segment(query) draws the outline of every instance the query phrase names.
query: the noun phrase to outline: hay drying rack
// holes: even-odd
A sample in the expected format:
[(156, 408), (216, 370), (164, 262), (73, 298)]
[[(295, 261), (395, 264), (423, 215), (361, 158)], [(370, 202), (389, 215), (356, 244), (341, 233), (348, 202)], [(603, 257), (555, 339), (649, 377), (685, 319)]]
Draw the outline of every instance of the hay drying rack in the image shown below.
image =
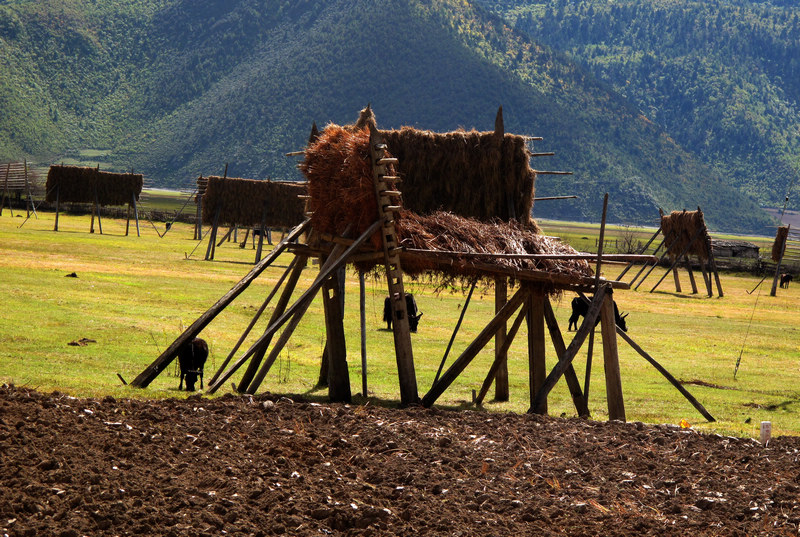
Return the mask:
[[(427, 262), (443, 268), (457, 262), (458, 252), (407, 250), (398, 245), (393, 214), (401, 208), (392, 201), (400, 193), (390, 185), (399, 178), (388, 174), (388, 166), (397, 164), (397, 159), (385, 156), (386, 144), (379, 131), (371, 125), (370, 146), (374, 184), (379, 210), (378, 219), (357, 237), (324, 235), (313, 231), (309, 217), (291, 231), (232, 288), (183, 332), (166, 350), (130, 384), (135, 387), (146, 388), (175, 358), (179, 349), (201, 333), (203, 329), (284, 252), (292, 253), (295, 257), (209, 383), (208, 393), (217, 392), (241, 367), (247, 366), (235, 390), (254, 395), (318, 292), (322, 292), (327, 340), (321, 368), (327, 380), (329, 397), (332, 402), (351, 402), (351, 392), (344, 336), (341, 289), (338, 275), (348, 263), (380, 260), (385, 267), (393, 321), (393, 330), (401, 405), (432, 406), (488, 343), (495, 339), (495, 357), (475, 402), (481, 404), (492, 383), (496, 383), (498, 400), (507, 399), (508, 379), (501, 374), (506, 366), (507, 352), (523, 321), (527, 321), (529, 365), (530, 412), (547, 413), (547, 395), (561, 378), (565, 379), (578, 415), (587, 418), (594, 326), (600, 320), (609, 420), (626, 420), (617, 346), (617, 334), (668, 379), (707, 420), (714, 421), (713, 416), (662, 366), (616, 325), (612, 298), (614, 290), (631, 288), (626, 282), (600, 278), (602, 263), (654, 261), (654, 256), (602, 254), (606, 199), (598, 254), (575, 254), (597, 262), (595, 277), (564, 275), (536, 270), (513, 270), (485, 263), (469, 264), (483, 277), (496, 281), (496, 314), (459, 356), (423, 396), (419, 396), (404, 292), (402, 261), (423, 258)], [(588, 312), (569, 345), (564, 340), (546, 292), (553, 289), (577, 292), (589, 305)], [(283, 289), (265, 330), (238, 359), (234, 357), (268, 304), (282, 285)], [(311, 285), (289, 306), (290, 299), (308, 259), (316, 257), (321, 259), (320, 272)], [(588, 336), (589, 340), (588, 361), (583, 389), (572, 364)], [(547, 330), (559, 359), (548, 374), (545, 361), (545, 336)], [(364, 245), (378, 229), (381, 233), (382, 251)], [(505, 298), (510, 277), (520, 285), (510, 299)], [(362, 361), (365, 357), (363, 279), (362, 274)], [(282, 329), (277, 341), (270, 349), (273, 338)], [(304, 234), (310, 238), (305, 243), (298, 241)], [(507, 332), (507, 323), (516, 315), (511, 327)]]

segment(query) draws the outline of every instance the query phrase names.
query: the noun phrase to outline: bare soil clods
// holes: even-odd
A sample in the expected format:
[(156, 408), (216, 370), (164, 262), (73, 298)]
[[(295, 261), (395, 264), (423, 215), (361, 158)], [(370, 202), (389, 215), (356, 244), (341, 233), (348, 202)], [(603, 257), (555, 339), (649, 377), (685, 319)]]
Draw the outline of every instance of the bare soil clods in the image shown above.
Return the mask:
[(671, 427), (475, 412), (322, 405), (275, 396), (203, 398), (196, 395), (185, 400), (81, 399), (5, 386), (0, 389), (0, 533), (11, 536), (148, 535), (499, 535), (797, 535), (800, 518), (800, 437), (778, 437), (766, 448), (753, 440), (707, 435)]

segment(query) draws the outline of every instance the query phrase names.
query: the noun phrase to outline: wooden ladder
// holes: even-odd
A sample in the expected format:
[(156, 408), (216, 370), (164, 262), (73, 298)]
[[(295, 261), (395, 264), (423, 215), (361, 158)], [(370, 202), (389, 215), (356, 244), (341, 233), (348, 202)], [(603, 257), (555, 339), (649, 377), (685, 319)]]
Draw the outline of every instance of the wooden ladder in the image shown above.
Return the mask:
[(378, 203), (378, 216), (382, 224), (381, 228), (384, 257), (392, 315), (394, 339), (402, 405), (406, 406), (419, 403), (407, 309), (399, 254), (400, 250), (395, 224), (395, 214), (401, 207), (393, 202), (402, 194), (392, 186), (401, 179), (395, 175), (388, 175), (388, 165), (397, 166), (397, 159), (386, 157), (386, 144), (375, 126), (370, 123), (370, 150), (372, 162), (375, 190)]

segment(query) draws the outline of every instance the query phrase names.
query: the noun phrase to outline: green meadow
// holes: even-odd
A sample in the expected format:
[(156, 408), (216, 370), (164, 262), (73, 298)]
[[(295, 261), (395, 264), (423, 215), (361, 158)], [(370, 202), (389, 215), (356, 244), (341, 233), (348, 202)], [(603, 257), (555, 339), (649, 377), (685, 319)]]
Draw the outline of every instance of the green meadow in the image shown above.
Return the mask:
[[(177, 222), (161, 239), (149, 223), (141, 222), (141, 236), (125, 235), (126, 221), (103, 218), (103, 233), (89, 234), (90, 216), (59, 215), (59, 232), (53, 232), (54, 213), (43, 213), (26, 220), (23, 212), (5, 210), (0, 217), (0, 381), (47, 392), (56, 391), (76, 396), (185, 397), (189, 394), (177, 391), (176, 364), (170, 365), (147, 389), (124, 386), (119, 376), (130, 383), (187, 327), (251, 270), (255, 254), (249, 243), (244, 249), (230, 240), (217, 247), (215, 261), (203, 261), (207, 244), (193, 240), (193, 226)], [(800, 284), (769, 297), (769, 278), (753, 292), (761, 278), (750, 274), (721, 273), (724, 298), (691, 295), (687, 273), (681, 272), (684, 294), (675, 293), (671, 276), (654, 293), (648, 292), (664, 272), (659, 267), (638, 291), (616, 291), (615, 296), (621, 310), (628, 313), (628, 334), (678, 379), (718, 420), (708, 424), (671, 384), (622, 340), (618, 340), (627, 420), (677, 424), (685, 420), (696, 430), (757, 437), (761, 420), (772, 421), (773, 434), (800, 434)], [(399, 397), (392, 335), (381, 321), (386, 282), (369, 278), (366, 291), (367, 395), (362, 395), (357, 274), (347, 271), (345, 324), (352, 391), (355, 403), (397, 405)], [(459, 289), (436, 292), (430, 282), (406, 281), (424, 315), (412, 339), (420, 396), (430, 388), (467, 296)], [(321, 302), (316, 299), (262, 385), (261, 391), (304, 395), (324, 401), (326, 390), (315, 388), (325, 337)], [(292, 258), (288, 254), (281, 257), (201, 333), (211, 347), (206, 380), (217, 371)], [(494, 402), (492, 390), (483, 407), (487, 411), (526, 412), (529, 406), (526, 335), (524, 323), (509, 353), (510, 402)], [(437, 407), (472, 408), (472, 391), (480, 388), (494, 355), (491, 345), (481, 353), (437, 402)], [(446, 363), (450, 365), (494, 314), (493, 288), (477, 288)], [(579, 249), (594, 249), (598, 226), (541, 221), (545, 234), (559, 236)], [(593, 420), (607, 420), (602, 353), (595, 352), (591, 378), (589, 405)], [(563, 379), (550, 394), (549, 413), (555, 416), (576, 416)], [(566, 331), (572, 294), (551, 299), (567, 344), (572, 336)], [(307, 288), (319, 269), (311, 263), (303, 273), (294, 298)], [(236, 357), (264, 330), (269, 308)], [(585, 347), (573, 364), (583, 383), (586, 361)], [(613, 240), (630, 233), (631, 229), (610, 227), (606, 237)], [(603, 276), (616, 277), (622, 266), (606, 265)], [(548, 340), (548, 370), (555, 362), (555, 353)], [(635, 230), (645, 241), (655, 230)], [(230, 381), (217, 394), (232, 392)], [(230, 379), (237, 382), (242, 369)]]

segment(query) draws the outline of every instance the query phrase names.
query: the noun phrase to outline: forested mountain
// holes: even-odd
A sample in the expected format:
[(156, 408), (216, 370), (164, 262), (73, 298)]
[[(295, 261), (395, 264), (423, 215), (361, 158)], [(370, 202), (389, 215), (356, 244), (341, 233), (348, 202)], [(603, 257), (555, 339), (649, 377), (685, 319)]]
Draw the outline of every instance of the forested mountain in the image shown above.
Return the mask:
[[(800, 8), (796, 2), (780, 1), (708, 0), (667, 1), (663, 0), (503, 0), (499, 2), (480, 0), (488, 8), (505, 17), (517, 29), (537, 41), (563, 51), (590, 68), (593, 73), (635, 104), (647, 117), (665, 129), (681, 145), (711, 165), (763, 205), (780, 205), (792, 185), (797, 186), (800, 175)], [(800, 208), (799, 189), (792, 191), (791, 207)]]
[(120, 169), (136, 168), (163, 186), (189, 186), (198, 174), (219, 174), (227, 162), (229, 176), (299, 179), (294, 162), (283, 153), (304, 147), (312, 121), (345, 123), (355, 120), (358, 110), (370, 102), (383, 129), (408, 125), (440, 131), (461, 127), (492, 130), (497, 107), (503, 104), (506, 131), (544, 137), (534, 150), (556, 152), (556, 156), (533, 159), (534, 168), (573, 170), (575, 176), (539, 176), (536, 195), (579, 194), (576, 202), (538, 202), (533, 213), (538, 217), (599, 220), (603, 192), (610, 192), (610, 219), (618, 222), (655, 223), (658, 209), (704, 208), (709, 226), (732, 231), (768, 231), (769, 220), (754, 202), (730, 186), (729, 178), (691, 153), (651, 116), (648, 109), (627, 100), (587, 68), (531, 37), (541, 19), (531, 4), (505, 2), (503, 13), (519, 30), (477, 5), (461, 0), (335, 0), (301, 1), (237, 0), (138, 0), (95, 2), (88, 0), (11, 0), (0, 4), (0, 159), (34, 156), (53, 159), (75, 148), (104, 148), (112, 151), (107, 158)]

